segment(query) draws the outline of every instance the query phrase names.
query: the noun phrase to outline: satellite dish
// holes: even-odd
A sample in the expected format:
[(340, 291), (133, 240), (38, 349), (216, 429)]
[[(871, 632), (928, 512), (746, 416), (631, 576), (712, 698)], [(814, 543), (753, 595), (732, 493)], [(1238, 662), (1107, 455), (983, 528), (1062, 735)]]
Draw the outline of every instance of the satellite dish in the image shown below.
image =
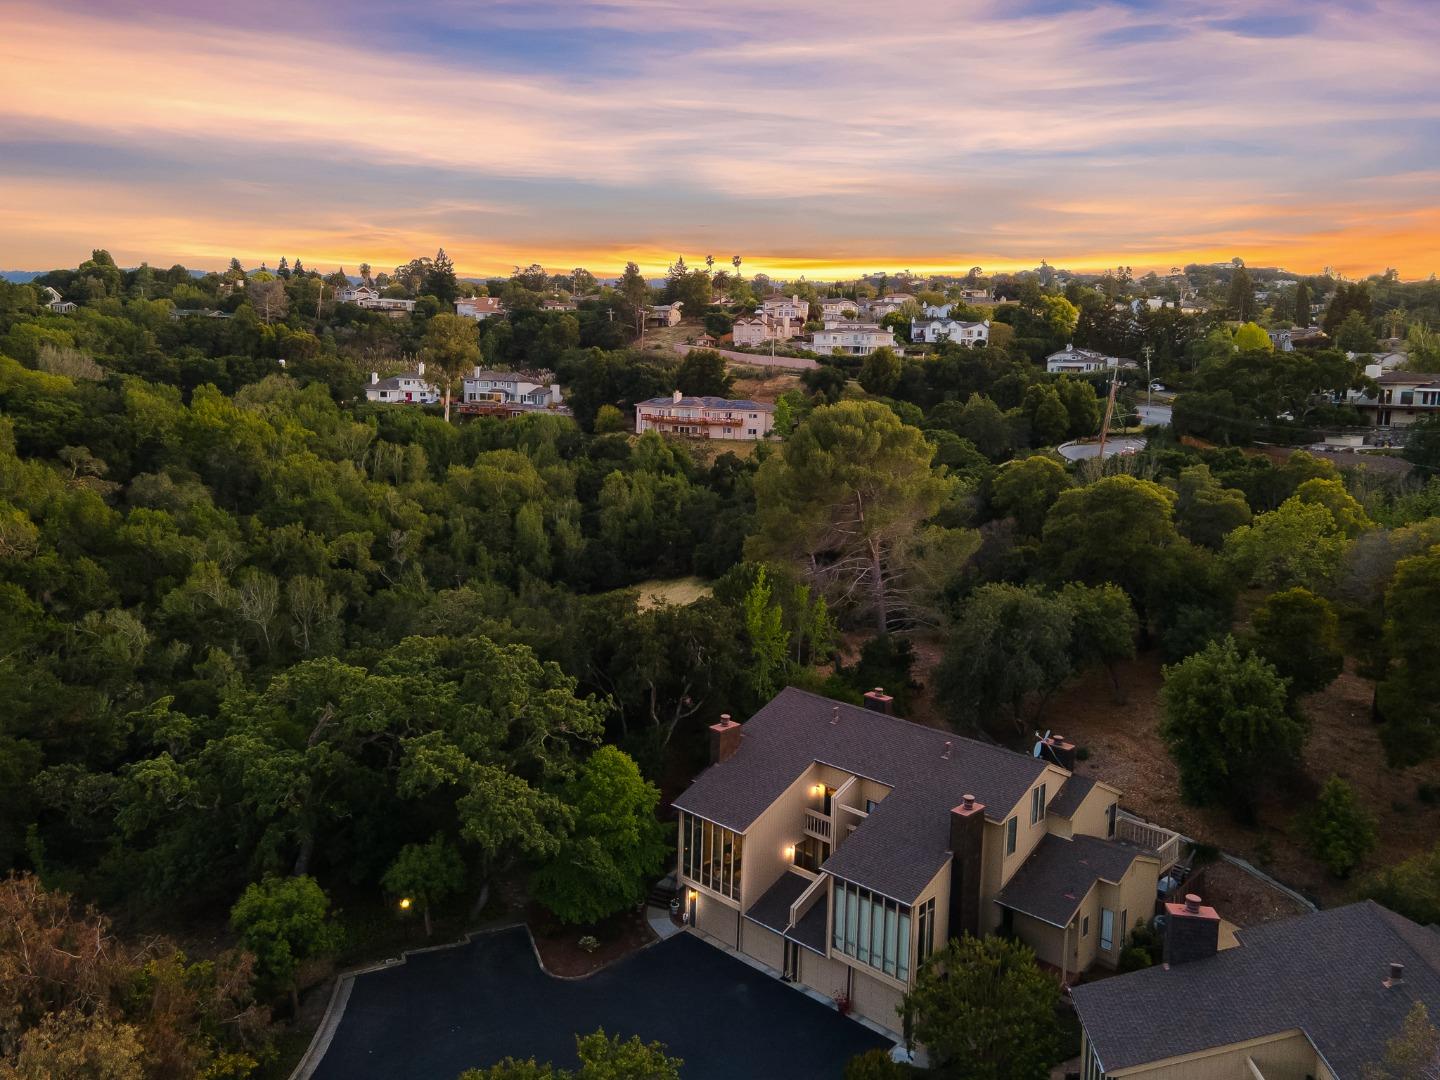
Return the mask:
[(1047, 729), (1043, 737), (1037, 732), (1034, 733), (1037, 740), (1032, 752), (1032, 756), (1036, 758), (1040, 758), (1044, 756), (1046, 746), (1051, 734), (1050, 729)]

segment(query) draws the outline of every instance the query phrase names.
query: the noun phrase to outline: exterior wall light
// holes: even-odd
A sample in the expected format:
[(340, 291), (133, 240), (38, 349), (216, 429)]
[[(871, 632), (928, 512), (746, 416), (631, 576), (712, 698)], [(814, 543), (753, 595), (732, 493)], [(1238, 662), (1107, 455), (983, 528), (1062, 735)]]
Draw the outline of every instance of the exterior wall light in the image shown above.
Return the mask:
[(404, 897), (399, 900), (399, 907), (402, 911), (409, 910), (412, 905), (412, 900), (408, 897)]
[(795, 847), (793, 844), (785, 846), (785, 856), (787, 860), (793, 861), (795, 854)]

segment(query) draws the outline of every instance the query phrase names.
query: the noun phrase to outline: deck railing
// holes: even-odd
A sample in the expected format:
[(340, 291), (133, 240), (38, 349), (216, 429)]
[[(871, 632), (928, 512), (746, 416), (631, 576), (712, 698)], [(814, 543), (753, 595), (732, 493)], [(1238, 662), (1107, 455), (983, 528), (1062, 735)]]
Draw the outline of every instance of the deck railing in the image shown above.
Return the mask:
[(823, 840), (830, 840), (832, 835), (832, 826), (830, 818), (815, 811), (807, 808), (804, 812), (804, 829)]
[(1180, 859), (1181, 836), (1173, 831), (1122, 812), (1116, 816), (1116, 839), (1154, 851), (1160, 860), (1162, 874)]

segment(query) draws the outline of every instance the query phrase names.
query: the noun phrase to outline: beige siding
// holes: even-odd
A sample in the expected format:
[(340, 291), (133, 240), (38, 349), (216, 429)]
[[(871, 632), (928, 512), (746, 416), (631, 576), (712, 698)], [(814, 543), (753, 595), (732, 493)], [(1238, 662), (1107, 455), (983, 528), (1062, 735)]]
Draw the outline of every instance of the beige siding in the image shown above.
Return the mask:
[(696, 904), (695, 928), (709, 936), (732, 948), (737, 947), (737, 921), (739, 914), (737, 910), (720, 899), (702, 890), (697, 890), (699, 893)]
[(827, 997), (833, 998), (846, 989), (848, 968), (845, 964), (828, 957), (821, 956), (806, 949), (801, 949), (799, 973), (801, 983)]
[(1108, 810), (1111, 805), (1118, 804), (1119, 793), (1106, 785), (1097, 783), (1090, 791), (1070, 819), (1071, 828), (1074, 834), (1106, 838), (1108, 833)]
[(741, 907), (747, 911), (788, 869), (792, 862), (786, 854), (786, 848), (798, 844), (803, 837), (803, 811), (807, 806), (818, 809), (820, 804), (810, 790), (815, 783), (830, 782), (819, 779), (822, 767), (813, 766), (795, 780), (746, 832), (741, 885)]
[(899, 1031), (901, 1026), (898, 1009), (904, 993), (888, 982), (868, 974), (860, 968), (855, 968), (852, 989), (852, 1007), (854, 1012), (892, 1031)]
[[(1062, 929), (1016, 911), (1013, 916), (1014, 932), (1018, 938), (1033, 949), (1040, 960), (1058, 968), (1065, 961), (1070, 971), (1074, 970), (1073, 960), (1061, 950), (1065, 935)], [(1069, 935), (1069, 949), (1072, 956), (1075, 947), (1073, 929)]]
[(1147, 1080), (1252, 1080), (1253, 1075), (1246, 1062), (1252, 1061), (1266, 1080), (1304, 1080), (1308, 1077), (1325, 1077), (1329, 1075), (1319, 1061), (1318, 1056), (1306, 1037), (1297, 1030), (1216, 1049), (1202, 1054), (1187, 1055), (1141, 1066), (1107, 1073), (1107, 1078), (1143, 1078)]
[(935, 901), (935, 911), (936, 927), (934, 937), (934, 951), (943, 950), (949, 935), (948, 923), (951, 881), (952, 877), (951, 866), (948, 862), (935, 876), (921, 893), (918, 900), (911, 908), (911, 941), (910, 952), (912, 985), (919, 965), (918, 943), (919, 939), (918, 913), (921, 906), (932, 897)]
[(752, 921), (744, 920), (741, 927), (742, 941), (741, 951), (777, 971), (782, 971), (784, 960), (784, 939), (778, 934)]
[[(984, 851), (983, 892), (981, 904), (981, 929), (995, 930), (1000, 925), (1001, 913), (993, 900), (1013, 874), (1022, 866), (1034, 848), (1048, 832), (1045, 818), (1033, 825), (1030, 821), (1031, 790), (1042, 783), (1047, 785), (1047, 800), (1056, 792), (1069, 774), (1050, 764), (1034, 786), (1028, 789), (1014, 807), (1003, 813), (1001, 823), (992, 823), (987, 816), (983, 845)], [(1005, 856), (1005, 820), (1013, 816), (1018, 820), (1016, 848), (1014, 855)]]

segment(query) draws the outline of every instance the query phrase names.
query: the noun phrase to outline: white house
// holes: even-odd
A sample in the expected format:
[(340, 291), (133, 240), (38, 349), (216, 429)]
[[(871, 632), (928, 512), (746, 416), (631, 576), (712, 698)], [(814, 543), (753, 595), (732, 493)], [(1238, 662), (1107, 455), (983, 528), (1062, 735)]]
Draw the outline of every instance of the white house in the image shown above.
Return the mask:
[(520, 407), (516, 411), (551, 408), (561, 405), (563, 398), (562, 389), (555, 381), (554, 372), (545, 369), (507, 371), (486, 369), (476, 366), (471, 374), (463, 380), (463, 402), (467, 404), (490, 404)]
[(922, 305), (922, 314), (925, 319), (947, 319), (950, 315), (950, 313), (956, 305), (953, 303), (946, 303), (944, 304), (926, 304)]
[(740, 318), (735, 321), (732, 328), (732, 339), (735, 344), (753, 346), (762, 344), (770, 339), (773, 333), (770, 321), (762, 316), (758, 315), (750, 318)]
[(1131, 369), (1137, 367), (1136, 362), (1102, 354), (1098, 351), (1076, 347), (1072, 344), (1068, 344), (1065, 349), (1051, 354), (1046, 359), (1046, 368), (1048, 373), (1081, 374), (1114, 368)]
[(1393, 371), (1384, 371), (1377, 365), (1367, 365), (1366, 374), (1375, 380), (1378, 387), (1378, 397), (1369, 397), (1358, 391), (1351, 391), (1348, 402), (1358, 409), (1370, 424), (1380, 427), (1406, 427), (1418, 421), (1440, 416), (1440, 374)]
[(499, 298), (486, 296), (456, 300), (456, 314), (477, 321), (482, 321), (490, 317), (504, 313), (504, 307)]
[(336, 297), (338, 302), (360, 303), (363, 301), (380, 299), (380, 292), (371, 286), (363, 285), (351, 286), (340, 289)]
[(709, 396), (689, 397), (677, 390), (669, 397), (659, 397), (636, 403), (636, 433), (652, 431), (709, 439), (727, 439), (753, 441), (764, 439), (773, 427), (774, 405), (743, 399), (727, 399)]
[(57, 313), (67, 314), (77, 311), (77, 305), (72, 302), (65, 301), (60, 293), (51, 286), (42, 287), (44, 295), (43, 301), (50, 310)]
[(972, 322), (939, 317), (926, 319), (911, 319), (911, 340), (918, 343), (922, 342), (934, 344), (943, 341), (950, 341), (967, 346), (988, 345), (990, 320)]
[(829, 320), (822, 330), (815, 331), (812, 339), (814, 351), (824, 353), (840, 352), (853, 355), (866, 355), (881, 347), (895, 347), (896, 343), (892, 330), (872, 323), (844, 320)]
[(440, 391), (436, 386), (424, 379), (425, 364), (421, 361), (413, 371), (381, 379), (377, 373), (372, 371), (369, 384), (365, 389), (367, 400), (374, 402), (410, 404), (434, 404), (440, 402)]
[(867, 306), (867, 313), (870, 318), (877, 319), (898, 310), (907, 303), (913, 302), (917, 299), (913, 294), (905, 293), (893, 293), (871, 301)]

